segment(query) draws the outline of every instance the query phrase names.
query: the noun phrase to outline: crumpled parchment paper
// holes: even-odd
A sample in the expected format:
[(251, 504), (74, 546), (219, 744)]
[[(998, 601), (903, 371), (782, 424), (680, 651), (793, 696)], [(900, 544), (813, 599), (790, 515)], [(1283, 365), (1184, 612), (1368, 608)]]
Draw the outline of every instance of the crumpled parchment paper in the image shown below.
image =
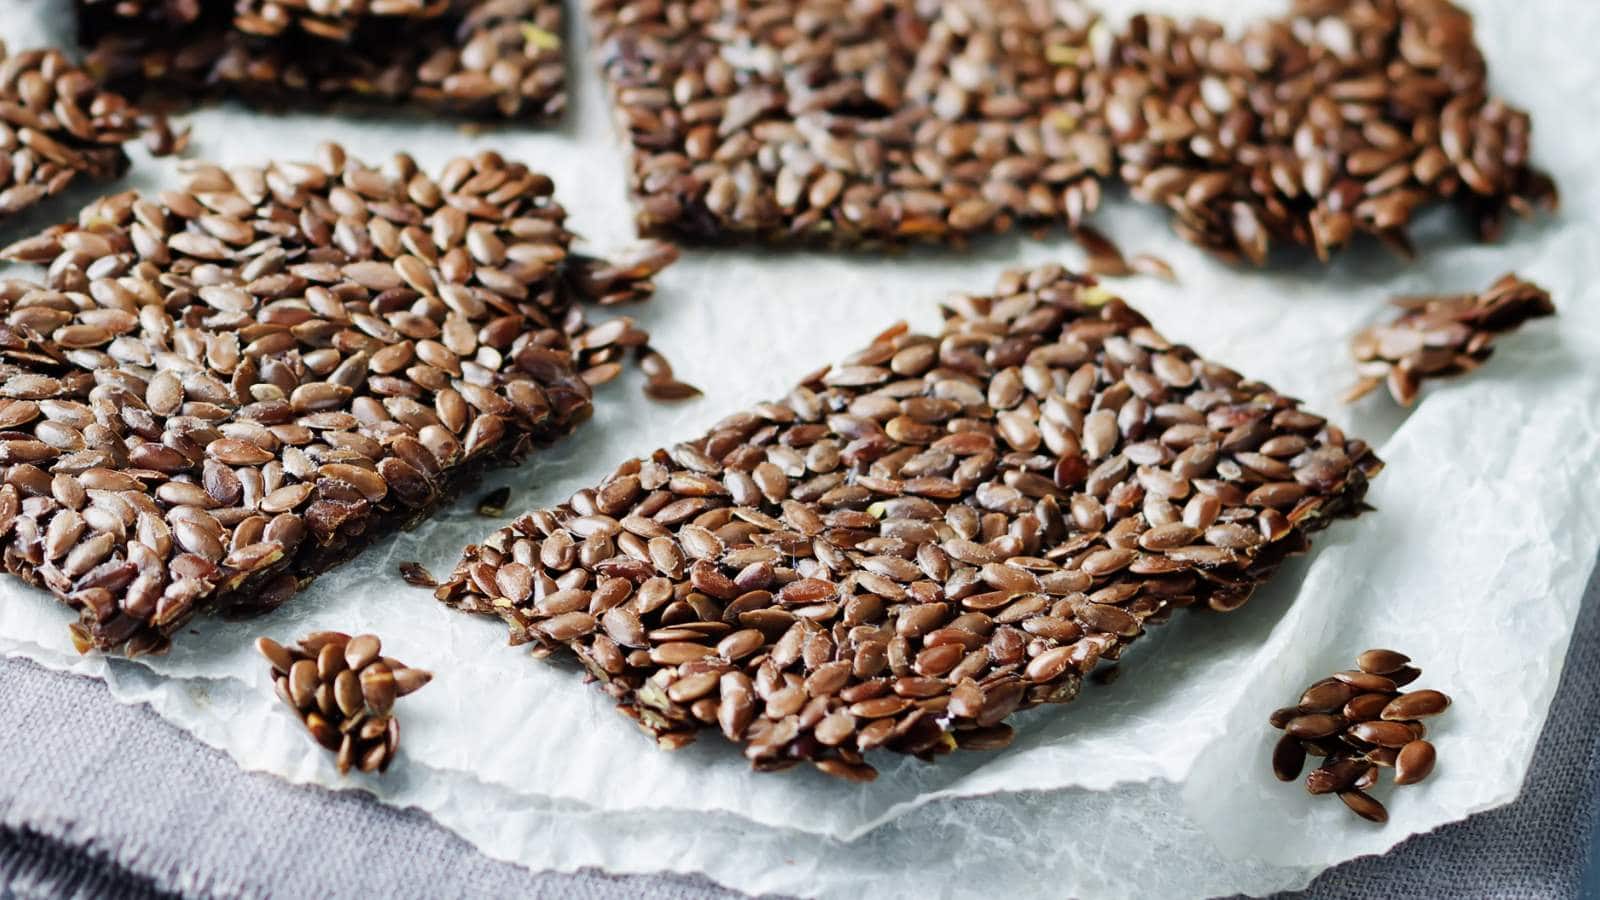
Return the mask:
[[(144, 703), (248, 767), (296, 781), (369, 789), (385, 802), (420, 807), (488, 853), (537, 868), (700, 871), (741, 890), (845, 897), (866, 895), (874, 872), (893, 871), (897, 892), (1032, 891), (1063, 895), (1200, 895), (1294, 888), (1332, 865), (1515, 798), (1555, 688), (1577, 607), (1600, 543), (1600, 185), (1587, 158), (1599, 133), (1599, 8), (1553, 0), (1471, 2), (1499, 92), (1534, 111), (1536, 155), (1564, 188), (1562, 215), (1513, 227), (1504, 245), (1473, 247), (1450, 215), (1432, 215), (1418, 231), (1422, 260), (1409, 266), (1369, 246), (1326, 267), (1293, 257), (1264, 272), (1229, 269), (1175, 238), (1161, 214), (1114, 195), (1096, 223), (1130, 252), (1157, 252), (1178, 270), (1180, 285), (1139, 278), (1111, 284), (1171, 338), (1295, 395), (1376, 445), (1388, 464), (1368, 498), (1379, 511), (1333, 527), (1240, 612), (1182, 614), (1134, 646), (1115, 685), (1089, 685), (1076, 703), (1023, 714), (1016, 743), (1000, 753), (957, 753), (934, 766), (885, 756), (878, 782), (859, 787), (804, 770), (758, 776), (715, 734), (676, 754), (659, 752), (567, 663), (531, 661), (505, 644), (503, 625), (454, 613), (398, 579), (398, 562), (419, 559), (443, 577), (462, 547), (503, 523), (476, 515), (476, 493), (416, 531), (383, 541), (268, 617), (247, 622), (197, 621), (167, 657), (129, 662), (73, 654), (63, 607), (12, 579), (0, 580), (0, 651), (106, 679), (120, 700)], [(781, 395), (797, 377), (862, 345), (896, 319), (936, 328), (938, 300), (954, 291), (986, 291), (1005, 267), (1083, 259), (1067, 238), (985, 240), (972, 253), (921, 251), (892, 257), (695, 250), (661, 276), (656, 300), (632, 310), (702, 399), (674, 406), (644, 400), (636, 371), (598, 391), (596, 418), (565, 442), (483, 485), (514, 487), (509, 513), (560, 501), (628, 456), (692, 435), (745, 403)], [(369, 116), (263, 115), (229, 104), (193, 114), (194, 157), (236, 162), (309, 157), (318, 141), (333, 138), (370, 160), (404, 149), (430, 168), (457, 154), (491, 147), (549, 173), (590, 250), (604, 254), (633, 242), (619, 149), (580, 32), (573, 28), (574, 113), (564, 130), (491, 129), (470, 137), (451, 123)], [(1457, 704), (1431, 731), (1442, 757), (1434, 777), (1393, 797), (1390, 825), (1378, 829), (1269, 776), (1266, 713), (1375, 644), (1406, 651)], [(315, 628), (379, 632), (389, 653), (437, 673), (434, 683), (404, 703), (404, 759), (385, 779), (342, 779), (273, 696), (254, 636), (288, 640)], [(1480, 289), (1513, 268), (1552, 290), (1560, 312), (1500, 341), (1491, 363), (1464, 380), (1428, 386), (1418, 407), (1402, 412), (1379, 395), (1345, 408), (1337, 400), (1353, 378), (1346, 340), (1363, 325), (1393, 315), (1383, 302), (1393, 294)], [(14, 47), (71, 39), (66, 3), (0, 0), (0, 35)], [(1278, 2), (1121, 1), (1108, 6), (1223, 15), (1230, 23), (1282, 10)], [(133, 185), (165, 185), (173, 163), (138, 156)]]

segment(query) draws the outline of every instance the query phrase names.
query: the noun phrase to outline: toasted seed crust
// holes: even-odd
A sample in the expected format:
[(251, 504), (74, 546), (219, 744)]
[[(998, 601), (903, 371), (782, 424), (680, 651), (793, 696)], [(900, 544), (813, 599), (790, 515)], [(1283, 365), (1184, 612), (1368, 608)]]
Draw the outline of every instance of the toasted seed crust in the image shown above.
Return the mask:
[[(782, 399), (731, 415), (700, 437), (621, 464), (602, 482), (558, 507), (531, 512), (471, 547), (435, 596), (458, 609), (503, 618), (515, 643), (575, 654), (607, 693), (665, 747), (681, 746), (707, 726), (740, 743), (757, 769), (778, 769), (807, 759), (836, 774), (864, 777), (862, 753), (880, 746), (929, 758), (960, 746), (994, 748), (1010, 738), (1006, 719), (1017, 709), (1071, 699), (1099, 660), (1116, 660), (1128, 643), (1184, 606), (1237, 609), (1286, 556), (1305, 550), (1308, 534), (1335, 518), (1359, 513), (1368, 478), (1382, 467), (1369, 448), (1290, 399), (1167, 340), (1093, 281), (1050, 267), (1005, 275), (993, 296), (955, 298), (942, 335), (921, 335), (897, 325), (844, 363), (817, 371)], [(1180, 505), (1193, 493), (1220, 500), (1208, 518), (1252, 531), (1256, 539), (1208, 543), (1197, 528), (1180, 533), (1187, 542), (1141, 541), (1155, 527), (1180, 520)], [(1286, 476), (1306, 493), (1283, 511), (1249, 502), (1255, 486)], [(1257, 458), (1268, 440), (1293, 436), (1300, 449), (1280, 462), (1287, 475)]]
[[(129, 192), (101, 199), (66, 223), (0, 251), (7, 260), (48, 264), (47, 281), (0, 280), (0, 533), (0, 564), (81, 612), (73, 633), (79, 646), (152, 653), (201, 609), (270, 610), (317, 574), (353, 555), (379, 536), (418, 521), (482, 473), (563, 435), (590, 415), (591, 391), (578, 372), (626, 352), (615, 343), (592, 340), (580, 301), (618, 303), (650, 296), (650, 275), (673, 258), (659, 249), (616, 265), (574, 255), (550, 179), (490, 152), (455, 160), (431, 177), (404, 154), (377, 169), (328, 144), (314, 163), (275, 163), (261, 169), (191, 165), (183, 187), (148, 197)], [(619, 331), (641, 346), (648, 337), (625, 320)]]
[[(855, 248), (929, 241), (952, 242), (1022, 226), (1081, 225), (1098, 207), (1104, 182), (1115, 176), (1140, 200), (1169, 207), (1179, 235), (1226, 259), (1261, 265), (1278, 244), (1309, 248), (1324, 260), (1364, 233), (1409, 256), (1408, 223), (1421, 208), (1447, 200), (1458, 206), (1486, 240), (1498, 235), (1507, 216), (1556, 204), (1552, 179), (1529, 165), (1530, 117), (1489, 94), (1487, 65), (1473, 38), (1471, 17), (1448, 2), (1298, 0), (1286, 16), (1259, 21), (1234, 37), (1214, 21), (1139, 14), (1120, 32), (1083, 5), (1022, 0), (787, 0), (730, 7), (691, 0), (588, 0), (593, 44), (610, 86), (617, 126), (633, 147), (631, 179), (640, 231), (703, 241), (801, 242)], [(1170, 271), (1157, 260), (1128, 261), (1091, 246), (1091, 272)]]
[(118, 0), (78, 0), (79, 38), (92, 71), (128, 90), (154, 89), (192, 99), (227, 94), (270, 105), (355, 101), (390, 105), (403, 102), (455, 117), (548, 121), (560, 118), (566, 106), (562, 3), (557, 0), (397, 0), (343, 3), (307, 3), (258, 0), (213, 4)]

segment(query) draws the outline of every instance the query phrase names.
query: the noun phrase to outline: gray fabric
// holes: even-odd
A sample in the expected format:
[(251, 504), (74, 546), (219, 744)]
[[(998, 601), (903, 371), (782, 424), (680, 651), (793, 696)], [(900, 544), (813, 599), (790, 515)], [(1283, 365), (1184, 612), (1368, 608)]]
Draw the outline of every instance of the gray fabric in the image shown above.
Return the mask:
[[(1600, 889), (1592, 872), (1596, 819), (1600, 814), (1600, 574), (1591, 579), (1576, 626), (1562, 679), (1520, 798), (1516, 802), (1408, 840), (1381, 857), (1362, 858), (1327, 871), (1312, 884), (1306, 896), (1317, 898), (1455, 897), (1560, 898), (1595, 895)], [(1441, 765), (1468, 767), (1470, 748), (1446, 748)]]
[[(675, 876), (628, 880), (595, 873), (539, 874), (487, 858), (422, 813), (382, 805), (359, 793), (289, 785), (269, 775), (241, 772), (226, 755), (185, 735), (147, 708), (118, 704), (99, 681), (51, 672), (25, 660), (0, 661), (0, 779), (0, 895), (105, 897), (103, 872), (120, 870), (144, 880), (135, 889), (152, 886), (188, 896), (243, 897), (413, 897), (558, 896), (591, 900), (638, 898), (648, 888), (650, 898), (737, 897), (702, 879)], [(48, 841), (17, 839), (19, 831)], [(43, 861), (26, 861), (30, 850)]]
[[(226, 756), (184, 735), (147, 709), (122, 706), (96, 681), (50, 672), (26, 661), (2, 660), (0, 669), (0, 810), (0, 897), (114, 897), (142, 900), (160, 890), (194, 896), (257, 897), (423, 897), (538, 896), (669, 899), (736, 896), (701, 878), (541, 874), (489, 859), (421, 813), (383, 806), (358, 793), (291, 786), (271, 777), (239, 771)], [(1523, 796), (1514, 804), (1410, 840), (1383, 857), (1358, 860), (1322, 874), (1306, 894), (1311, 897), (1473, 897), (1560, 898), (1578, 896), (1590, 850), (1600, 777), (1600, 583), (1591, 584), (1559, 690)]]
[(37, 898), (116, 898), (120, 900), (164, 900), (177, 895), (157, 890), (150, 880), (112, 865), (100, 865), (77, 849), (29, 831), (0, 830), (0, 899), (33, 900)]

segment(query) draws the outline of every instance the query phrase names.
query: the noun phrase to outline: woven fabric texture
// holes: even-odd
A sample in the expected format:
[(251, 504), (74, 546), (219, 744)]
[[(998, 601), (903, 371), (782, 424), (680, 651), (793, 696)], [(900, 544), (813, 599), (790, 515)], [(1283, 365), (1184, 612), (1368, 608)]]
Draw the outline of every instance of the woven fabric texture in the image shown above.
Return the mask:
[[(0, 816), (0, 896), (141, 899), (171, 894), (206, 897), (420, 897), (559, 896), (576, 900), (676, 900), (742, 897), (697, 877), (538, 873), (488, 858), (420, 812), (381, 805), (363, 794), (289, 785), (267, 775), (242, 772), (223, 754), (180, 732), (147, 708), (118, 704), (99, 681), (51, 672), (23, 659), (0, 662)], [(1600, 798), (1600, 588), (1599, 577), (1590, 584), (1561, 682), (1522, 795), (1517, 802), (1409, 840), (1383, 856), (1359, 859), (1323, 873), (1302, 896), (1316, 898), (1565, 898), (1579, 895)]]

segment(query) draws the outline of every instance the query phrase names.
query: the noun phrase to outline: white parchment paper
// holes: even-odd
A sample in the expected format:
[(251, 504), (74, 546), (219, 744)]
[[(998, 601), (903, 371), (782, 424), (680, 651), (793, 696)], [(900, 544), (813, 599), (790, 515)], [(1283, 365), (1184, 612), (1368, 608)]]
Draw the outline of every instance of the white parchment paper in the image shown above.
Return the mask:
[[(120, 700), (145, 703), (241, 763), (297, 781), (370, 789), (386, 802), (419, 807), (490, 854), (538, 868), (700, 871), (741, 890), (862, 897), (886, 866), (904, 891), (939, 896), (978, 890), (1080, 895), (1196, 896), (1297, 887), (1325, 867), (1515, 798), (1554, 690), (1581, 592), (1600, 546), (1600, 181), (1589, 172), (1599, 125), (1599, 7), (1554, 0), (1471, 2), (1499, 92), (1534, 111), (1536, 156), (1562, 184), (1566, 209), (1558, 218), (1516, 225), (1501, 246), (1473, 247), (1449, 216), (1430, 216), (1418, 231), (1423, 260), (1407, 266), (1368, 247), (1326, 268), (1292, 257), (1266, 272), (1227, 269), (1173, 237), (1161, 214), (1114, 196), (1097, 223), (1129, 252), (1154, 251), (1177, 267), (1181, 285), (1134, 279), (1113, 285), (1172, 338), (1300, 397), (1375, 444), (1389, 465), (1368, 498), (1380, 511), (1320, 534), (1314, 555), (1293, 562), (1239, 613), (1182, 615), (1136, 645), (1115, 685), (1089, 688), (1078, 702), (1021, 716), (1017, 742), (998, 754), (956, 754), (934, 766), (886, 757), (876, 784), (852, 786), (806, 771), (757, 776), (715, 735), (675, 755), (658, 751), (567, 665), (534, 662), (504, 643), (504, 626), (449, 611), (396, 576), (399, 561), (420, 559), (442, 577), (464, 545), (503, 523), (476, 516), (472, 497), (423, 527), (380, 544), (267, 618), (241, 623), (200, 620), (167, 657), (130, 662), (76, 657), (67, 640), (68, 613), (41, 592), (0, 580), (0, 651), (106, 679)], [(924, 251), (885, 259), (795, 252), (693, 251), (661, 276), (658, 299), (634, 311), (684, 378), (706, 390), (704, 399), (673, 407), (643, 400), (635, 372), (599, 391), (596, 418), (571, 439), (484, 486), (512, 485), (512, 511), (558, 502), (626, 457), (693, 434), (744, 403), (779, 395), (800, 375), (861, 345), (895, 319), (936, 328), (936, 300), (953, 291), (986, 291), (1005, 267), (1083, 258), (1067, 239), (984, 241), (974, 253)], [(1433, 779), (1395, 799), (1388, 827), (1375, 828), (1268, 776), (1266, 712), (1374, 644), (1405, 649), (1457, 703), (1435, 730), (1442, 761)], [(633, 242), (618, 148), (592, 67), (581, 55), (574, 66), (574, 114), (564, 131), (494, 130), (470, 137), (450, 123), (373, 117), (267, 116), (226, 105), (193, 115), (195, 156), (231, 163), (306, 157), (329, 136), (371, 160), (405, 149), (427, 167), (478, 148), (494, 148), (551, 174), (574, 225), (600, 254)], [(405, 702), (404, 763), (383, 780), (342, 779), (274, 699), (250, 641), (262, 632), (286, 641), (314, 627), (381, 633), (388, 653), (437, 672), (433, 685)], [(1469, 379), (1431, 387), (1416, 409), (1402, 413), (1379, 396), (1345, 409), (1336, 400), (1352, 378), (1345, 340), (1360, 326), (1391, 314), (1382, 301), (1394, 293), (1479, 289), (1512, 268), (1552, 290), (1561, 313), (1503, 340), (1492, 362)], [(0, 0), (0, 36), (14, 47), (71, 39), (65, 1)], [(1110, 7), (1211, 13), (1233, 22), (1282, 9), (1273, 1), (1121, 0)], [(173, 163), (139, 158), (134, 185), (163, 185)]]

